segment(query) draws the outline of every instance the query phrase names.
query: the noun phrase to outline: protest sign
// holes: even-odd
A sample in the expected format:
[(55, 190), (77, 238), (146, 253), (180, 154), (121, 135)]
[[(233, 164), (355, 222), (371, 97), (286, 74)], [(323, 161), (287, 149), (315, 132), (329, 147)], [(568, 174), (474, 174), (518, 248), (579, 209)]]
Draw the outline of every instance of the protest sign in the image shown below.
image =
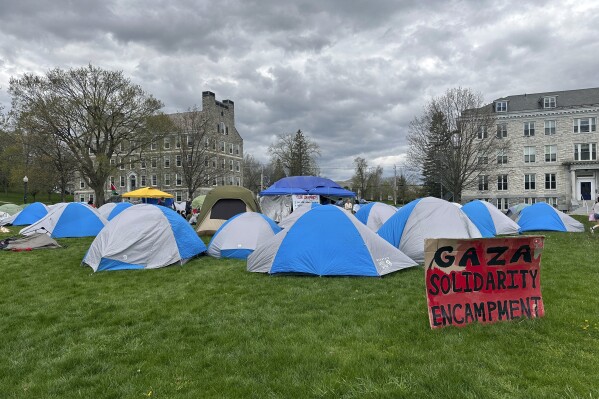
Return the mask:
[(541, 295), (540, 276), (540, 263), (544, 240), (543, 236), (525, 236), (484, 239), (427, 239), (425, 243), (425, 274), (430, 326), (434, 328), (449, 326), (462, 326), (473, 322), (490, 323), (521, 318), (535, 318), (544, 316), (544, 307)]

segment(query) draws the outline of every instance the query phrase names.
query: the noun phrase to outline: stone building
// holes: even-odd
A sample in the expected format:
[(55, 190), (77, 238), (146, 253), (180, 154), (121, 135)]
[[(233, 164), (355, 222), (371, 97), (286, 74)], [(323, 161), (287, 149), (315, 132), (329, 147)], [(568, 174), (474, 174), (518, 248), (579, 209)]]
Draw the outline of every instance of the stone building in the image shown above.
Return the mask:
[[(243, 140), (235, 126), (234, 102), (230, 100), (217, 101), (213, 92), (205, 91), (202, 95), (202, 108), (199, 115), (203, 119), (206, 133), (202, 135), (203, 147), (200, 155), (205, 166), (202, 179), (204, 184), (192, 195), (206, 194), (212, 187), (222, 185), (242, 185)], [(134, 159), (133, 156), (129, 162), (120, 162), (115, 155), (111, 161), (116, 167), (114, 173), (106, 183), (106, 200), (112, 197), (111, 184), (115, 186), (119, 195), (146, 186), (154, 187), (173, 195), (176, 201), (189, 200), (188, 189), (185, 183), (183, 162), (186, 162), (186, 155), (182, 148), (186, 143), (181, 143), (181, 135), (173, 133), (166, 135), (163, 139), (153, 143)], [(75, 182), (74, 200), (85, 202), (93, 199), (94, 193), (79, 176)], [(184, 117), (184, 113), (168, 115), (176, 122)], [(191, 146), (194, 134), (183, 136)]]
[(544, 201), (561, 210), (571, 211), (597, 197), (599, 185), (599, 163), (597, 159), (597, 144), (599, 140), (597, 129), (597, 117), (599, 113), (599, 88), (584, 89), (509, 96), (498, 99), (487, 106), (496, 118), (496, 134), (499, 139), (509, 141), (509, 149), (496, 154), (496, 159), (489, 159), (493, 164), (492, 171), (478, 177), (478, 187), (462, 192), (463, 202), (475, 199), (489, 200), (504, 212), (510, 206), (521, 202), (530, 203)]

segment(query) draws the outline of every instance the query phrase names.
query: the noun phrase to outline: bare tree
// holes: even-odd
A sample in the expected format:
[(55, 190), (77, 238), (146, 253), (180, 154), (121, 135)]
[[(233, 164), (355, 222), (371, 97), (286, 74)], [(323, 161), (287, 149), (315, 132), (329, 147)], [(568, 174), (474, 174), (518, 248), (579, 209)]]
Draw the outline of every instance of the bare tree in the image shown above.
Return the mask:
[(193, 197), (198, 188), (211, 184), (211, 180), (222, 178), (226, 175), (226, 165), (220, 162), (216, 150), (218, 144), (216, 134), (211, 128), (212, 124), (208, 117), (195, 105), (186, 112), (173, 115), (171, 117), (175, 125), (175, 143), (177, 162), (181, 162), (183, 181), (187, 187), (189, 199)]
[(121, 71), (107, 71), (90, 65), (83, 68), (64, 70), (58, 68), (48, 71), (43, 77), (27, 73), (21, 78), (11, 78), (9, 91), (12, 96), (12, 109), (16, 114), (20, 127), (29, 133), (41, 136), (53, 136), (68, 148), (76, 163), (82, 177), (94, 191), (97, 204), (102, 204), (104, 200), (106, 182), (111, 173), (120, 165), (141, 157), (142, 149), (157, 140), (169, 130), (170, 122), (167, 117), (159, 113), (163, 104), (126, 78)]
[(300, 129), (294, 134), (288, 134), (279, 136), (278, 140), (268, 147), (274, 162), (279, 159), (288, 176), (318, 175), (319, 171), (316, 157), (320, 155), (320, 149), (317, 143), (304, 135)]
[(360, 157), (356, 157), (354, 160), (355, 170), (353, 175), (352, 180), (353, 189), (358, 192), (358, 196), (362, 198), (366, 196), (366, 193), (368, 181), (368, 166), (367, 162), (364, 158)]
[(482, 95), (463, 88), (449, 89), (442, 97), (432, 99), (426, 106), (423, 113), (411, 122), (408, 138), (409, 145), (408, 158), (411, 165), (417, 167), (422, 171), (425, 180), (438, 182), (441, 192), (445, 188), (453, 197), (454, 201), (460, 202), (462, 190), (472, 187), (478, 182), (478, 176), (490, 169), (489, 159), (493, 159), (498, 149), (507, 149), (507, 140), (498, 140), (492, 131), (495, 121), (489, 107), (483, 106)]
[(261, 183), (263, 179), (263, 167), (262, 163), (257, 160), (250, 154), (246, 153), (244, 156), (243, 167), (243, 175), (244, 187), (247, 188), (253, 192), (256, 193), (260, 192), (261, 188)]

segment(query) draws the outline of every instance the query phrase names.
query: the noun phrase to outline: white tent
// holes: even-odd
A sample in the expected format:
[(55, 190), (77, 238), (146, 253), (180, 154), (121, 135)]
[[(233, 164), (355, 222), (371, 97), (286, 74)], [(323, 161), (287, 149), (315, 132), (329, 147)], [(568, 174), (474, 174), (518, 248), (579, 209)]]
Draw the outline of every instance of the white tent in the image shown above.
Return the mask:
[(312, 209), (317, 206), (322, 206), (318, 203), (303, 203), (290, 213), (282, 219), (279, 223), (279, 227), (287, 229), (291, 227), (301, 216)]
[(483, 236), (484, 237), (492, 237), (498, 235), (517, 234), (520, 227), (519, 225), (503, 213), (491, 203), (486, 201), (475, 200), (468, 203), (461, 208), (463, 211), (477, 227)]
[(419, 263), (424, 263), (424, 241), (428, 238), (482, 238), (481, 234), (477, 227), (473, 224), (462, 210), (451, 203), (441, 199), (429, 197), (412, 201), (403, 207), (380, 228), (377, 233), (391, 244), (397, 247), (405, 254)]
[(244, 259), (255, 250), (257, 246), (266, 241), (282, 230), (276, 223), (266, 216), (262, 214), (254, 212), (246, 212), (237, 215), (230, 219), (222, 225), (212, 238), (208, 246), (208, 255), (218, 258), (233, 258)]
[(95, 271), (133, 269), (147, 269), (158, 268), (177, 263), (181, 264), (201, 253), (206, 251), (206, 246), (197, 235), (192, 227), (178, 214), (170, 208), (148, 204), (138, 204), (126, 209), (109, 222), (92, 243), (82, 262), (90, 266)]
[(374, 231), (376, 232), (385, 222), (397, 212), (397, 208), (380, 202), (374, 202), (361, 206), (354, 216), (359, 220)]

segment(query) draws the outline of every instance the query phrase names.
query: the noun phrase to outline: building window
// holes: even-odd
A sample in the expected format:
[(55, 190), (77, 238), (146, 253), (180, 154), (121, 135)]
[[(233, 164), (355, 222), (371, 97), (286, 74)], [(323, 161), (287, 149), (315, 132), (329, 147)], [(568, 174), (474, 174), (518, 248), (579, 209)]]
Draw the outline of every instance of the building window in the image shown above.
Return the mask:
[(116, 159), (112, 158), (110, 160), (110, 165), (114, 167), (115, 165), (116, 167)]
[(508, 157), (505, 149), (501, 149), (497, 151), (497, 164), (507, 164), (508, 162)]
[(555, 190), (556, 188), (556, 174), (554, 173), (546, 173), (545, 176), (545, 189), (548, 190)]
[(578, 143), (574, 145), (574, 160), (577, 161), (596, 160), (596, 143)]
[(526, 197), (528, 198), (524, 198), (524, 203), (530, 205), (532, 205), (536, 203), (536, 198), (532, 198), (532, 197), (530, 198)]
[(187, 135), (186, 138), (187, 146), (189, 147), (193, 147), (194, 141), (192, 136), (191, 135)]
[(119, 161), (119, 168), (120, 170), (124, 170), (125, 168), (124, 162), (125, 164), (125, 162), (126, 161), (121, 158)]
[(175, 195), (176, 196), (176, 200), (177, 202), (181, 202), (182, 201), (182, 197), (181, 192), (176, 192)]
[(506, 174), (502, 174), (497, 176), (497, 187), (498, 191), (504, 191), (508, 190), (508, 175)]
[(176, 186), (181, 186), (182, 184), (182, 175), (180, 174), (176, 174)]
[(486, 175), (479, 175), (478, 178), (478, 190), (481, 191), (487, 191), (488, 189), (488, 176)]
[(556, 132), (556, 121), (554, 120), (548, 120), (544, 121), (544, 127), (545, 135), (554, 135)]
[(543, 102), (543, 107), (546, 108), (555, 108), (556, 106), (556, 98), (555, 96), (551, 96), (549, 97), (544, 97)]
[(85, 202), (85, 198), (84, 194), (81, 194), (79, 198), (80, 200), (80, 202)]
[(165, 138), (164, 141), (164, 149), (170, 149), (170, 140), (169, 138)]
[(488, 133), (487, 126), (479, 126), (477, 135), (478, 139), (484, 139), (488, 137)]
[(217, 179), (215, 178), (213, 178), (212, 183), (213, 186), (217, 186)]
[(114, 186), (115, 182), (114, 176), (110, 176), (109, 178), (109, 182), (112, 186), (113, 184)]
[(175, 140), (175, 147), (176, 149), (180, 149), (181, 147), (181, 142), (178, 136)]
[(207, 137), (205, 140), (205, 148), (208, 149), (209, 145), (209, 140)]
[(216, 150), (216, 140), (213, 140), (212, 143), (212, 150)]
[(240, 163), (238, 160), (236, 163), (236, 171), (239, 172), (240, 170)]
[(146, 169), (146, 162), (145, 158), (142, 158), (140, 161), (140, 168), (142, 169)]
[(507, 101), (499, 101), (495, 103), (495, 111), (498, 112), (507, 112)]
[(212, 168), (216, 168), (217, 159), (215, 158), (213, 158), (212, 161)]
[(496, 201), (497, 207), (498, 209), (502, 211), (507, 211), (509, 207), (509, 202), (507, 198), (497, 198), (497, 203)]
[(191, 154), (188, 154), (187, 157), (187, 165), (192, 165), (193, 161), (193, 158)]
[(220, 144), (220, 151), (223, 152), (225, 151), (225, 144), (226, 143), (222, 142)]
[(157, 174), (156, 176), (155, 174), (151, 176), (151, 182), (152, 186), (157, 186)]
[(85, 187), (85, 182), (84, 180), (80, 180), (80, 189), (84, 189)]
[(236, 146), (236, 155), (239, 155), (240, 153), (240, 146), (238, 143)]
[(231, 171), (233, 171), (233, 164), (234, 164), (233, 160), (230, 160), (230, 166), (229, 164), (230, 170)]
[(157, 158), (153, 157), (155, 158), (151, 158), (151, 166), (152, 168), (156, 168), (157, 166)]
[(181, 155), (176, 155), (176, 165), (177, 167), (181, 167), (182, 165), (182, 160)]
[(238, 176), (236, 179), (236, 185), (239, 186), (241, 185), (240, 180), (240, 179)]
[(169, 157), (165, 157), (164, 160), (164, 168), (170, 168), (170, 159)]
[(229, 153), (232, 154), (233, 154), (233, 144), (230, 144), (229, 149)]
[(164, 177), (164, 185), (166, 186), (170, 186), (170, 174), (165, 174)]
[(534, 174), (525, 174), (524, 177), (524, 189), (527, 190), (535, 190), (536, 188), (536, 175)]
[(142, 187), (145, 187), (146, 185), (146, 177), (145, 175), (141, 175), (140, 182)]
[(507, 123), (497, 124), (497, 130), (496, 137), (499, 138), (506, 138), (507, 136)]
[(547, 197), (546, 199), (546, 203), (556, 208), (558, 207), (558, 198), (556, 197)]
[(545, 162), (556, 162), (557, 158), (557, 145), (545, 145)]
[(152, 142), (151, 145), (151, 150), (156, 150), (157, 148), (157, 144), (156, 142)]
[(120, 178), (120, 187), (125, 187), (125, 176), (121, 175)]
[(575, 118), (574, 121), (574, 125), (573, 129), (574, 133), (585, 133), (592, 132), (596, 131), (596, 118), (594, 117), (589, 117), (587, 118)]
[(533, 163), (535, 162), (536, 154), (535, 147), (531, 146), (527, 146), (525, 147), (524, 148), (524, 162), (527, 163)]
[(228, 131), (226, 125), (225, 126), (224, 122), (220, 122), (217, 126), (218, 129), (218, 133), (226, 134)]
[(526, 137), (530, 137), (534, 136), (535, 132), (535, 123), (533, 122), (524, 122), (524, 136)]

